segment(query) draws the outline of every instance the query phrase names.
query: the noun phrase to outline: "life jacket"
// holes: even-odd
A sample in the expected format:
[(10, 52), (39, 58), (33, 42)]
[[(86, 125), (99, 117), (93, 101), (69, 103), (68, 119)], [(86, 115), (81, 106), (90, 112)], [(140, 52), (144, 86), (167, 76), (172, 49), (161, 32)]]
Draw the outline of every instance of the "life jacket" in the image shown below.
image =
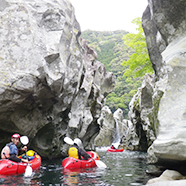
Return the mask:
[(10, 145), (14, 144), (11, 142), (7, 144), (6, 145), (2, 150), (1, 153), (1, 159), (8, 159), (10, 156)]
[(78, 153), (78, 149), (76, 147), (73, 147), (69, 148), (69, 149), (68, 153), (69, 157), (73, 157), (74, 158), (79, 159)]
[(22, 159), (28, 159), (29, 161), (35, 158), (36, 152), (32, 150), (30, 150), (26, 152), (26, 154), (21, 155)]

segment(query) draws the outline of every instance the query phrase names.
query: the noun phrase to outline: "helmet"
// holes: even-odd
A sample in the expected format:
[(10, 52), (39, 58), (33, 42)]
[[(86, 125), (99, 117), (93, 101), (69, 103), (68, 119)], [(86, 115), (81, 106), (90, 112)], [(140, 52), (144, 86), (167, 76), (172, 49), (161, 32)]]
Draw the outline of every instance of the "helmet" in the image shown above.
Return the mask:
[(29, 150), (29, 152), (28, 150), (26, 154), (31, 157), (32, 156), (36, 155), (34, 154), (36, 153), (32, 150)]
[(12, 135), (11, 138), (20, 138), (20, 135), (17, 133), (16, 133)]
[(82, 142), (79, 138), (75, 138), (74, 141), (74, 143), (78, 145), (79, 147), (83, 148)]

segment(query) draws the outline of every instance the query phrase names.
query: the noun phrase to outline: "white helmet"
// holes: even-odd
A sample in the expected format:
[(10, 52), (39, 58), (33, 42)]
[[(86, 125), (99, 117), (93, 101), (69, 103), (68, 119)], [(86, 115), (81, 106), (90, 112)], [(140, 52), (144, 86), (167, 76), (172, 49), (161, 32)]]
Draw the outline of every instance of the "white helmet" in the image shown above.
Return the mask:
[(82, 142), (79, 138), (75, 138), (74, 141), (74, 143), (78, 145), (79, 147), (83, 148)]

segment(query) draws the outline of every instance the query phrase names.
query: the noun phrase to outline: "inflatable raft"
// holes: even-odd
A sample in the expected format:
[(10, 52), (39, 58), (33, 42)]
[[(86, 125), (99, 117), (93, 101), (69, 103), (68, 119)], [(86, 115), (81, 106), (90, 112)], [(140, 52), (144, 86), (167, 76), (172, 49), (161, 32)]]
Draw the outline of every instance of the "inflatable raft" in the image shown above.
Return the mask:
[[(22, 174), (24, 173), (27, 166), (27, 163), (20, 162), (20, 163), (15, 162), (8, 159), (0, 159), (0, 175), (9, 175)], [(31, 166), (33, 170), (39, 169), (41, 165), (41, 157), (37, 154), (35, 155), (34, 155), (33, 159), (29, 161), (29, 163)]]
[(108, 150), (107, 148), (107, 152), (123, 152), (124, 149), (113, 149), (109, 148)]
[(62, 162), (62, 167), (65, 169), (83, 169), (97, 167), (97, 166), (94, 160), (99, 160), (99, 157), (97, 153), (92, 151), (87, 151), (87, 155), (88, 153), (92, 158), (87, 159), (89, 160), (82, 160), (71, 157), (69, 157), (65, 158)]

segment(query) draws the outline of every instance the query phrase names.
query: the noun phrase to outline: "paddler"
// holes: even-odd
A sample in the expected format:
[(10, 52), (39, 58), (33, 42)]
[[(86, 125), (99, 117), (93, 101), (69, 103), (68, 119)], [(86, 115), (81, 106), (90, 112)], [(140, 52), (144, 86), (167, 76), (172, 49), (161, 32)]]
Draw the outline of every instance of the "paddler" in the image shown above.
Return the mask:
[(89, 156), (83, 148), (83, 146), (81, 140), (79, 138), (75, 138), (74, 141), (74, 142), (73, 146), (69, 148), (68, 153), (69, 157), (73, 157), (77, 159), (81, 159), (88, 160), (90, 157), (91, 159), (90, 154)]
[[(4, 159), (8, 159), (15, 162), (22, 162), (20, 161), (28, 163), (28, 160), (26, 159), (22, 159), (18, 158), (18, 153), (19, 151), (17, 147), (18, 144), (20, 139), (20, 135), (16, 133), (12, 135), (11, 138), (11, 142), (7, 144), (6, 145), (2, 150), (1, 154), (1, 158)], [(27, 150), (27, 146), (23, 146), (25, 147), (21, 148), (22, 151), (26, 151)]]
[(114, 145), (113, 145), (109, 148), (113, 149), (116, 149)]

